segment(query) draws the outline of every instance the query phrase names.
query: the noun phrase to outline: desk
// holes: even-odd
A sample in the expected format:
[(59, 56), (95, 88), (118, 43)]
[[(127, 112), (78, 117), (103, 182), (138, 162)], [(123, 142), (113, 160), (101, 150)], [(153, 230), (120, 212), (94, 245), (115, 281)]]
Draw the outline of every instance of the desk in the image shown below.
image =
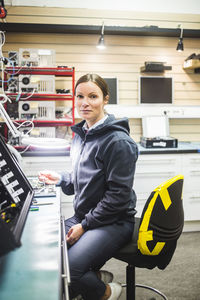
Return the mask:
[(61, 223), (60, 200), (60, 191), (58, 187), (56, 197), (48, 197), (42, 198), (43, 202), (54, 203), (47, 205), (40, 205), (38, 211), (29, 211), (29, 212), (21, 240), (22, 246), (15, 250), (0, 258), (0, 300), (58, 300), (62, 299), (63, 286), (62, 281), (62, 265), (61, 242)]

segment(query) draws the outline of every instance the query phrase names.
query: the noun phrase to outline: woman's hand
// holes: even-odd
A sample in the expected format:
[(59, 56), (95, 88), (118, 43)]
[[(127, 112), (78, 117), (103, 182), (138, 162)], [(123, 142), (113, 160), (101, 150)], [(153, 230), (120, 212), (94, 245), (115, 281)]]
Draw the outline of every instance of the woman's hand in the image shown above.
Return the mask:
[(79, 223), (71, 227), (66, 236), (67, 243), (70, 243), (68, 244), (73, 245), (83, 234), (85, 232), (81, 224)]
[(42, 170), (44, 171), (40, 171), (38, 175), (39, 180), (45, 183), (46, 184), (57, 184), (61, 179), (61, 175), (56, 172), (49, 170)]

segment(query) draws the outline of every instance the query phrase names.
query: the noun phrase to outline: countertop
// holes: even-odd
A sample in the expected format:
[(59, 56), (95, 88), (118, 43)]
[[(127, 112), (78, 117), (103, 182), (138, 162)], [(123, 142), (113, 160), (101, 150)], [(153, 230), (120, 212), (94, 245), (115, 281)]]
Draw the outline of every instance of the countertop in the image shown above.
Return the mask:
[(173, 154), (180, 153), (200, 153), (200, 142), (178, 142), (178, 147), (176, 148), (144, 148), (139, 142), (138, 145), (139, 153), (142, 154), (166, 154), (175, 153)]

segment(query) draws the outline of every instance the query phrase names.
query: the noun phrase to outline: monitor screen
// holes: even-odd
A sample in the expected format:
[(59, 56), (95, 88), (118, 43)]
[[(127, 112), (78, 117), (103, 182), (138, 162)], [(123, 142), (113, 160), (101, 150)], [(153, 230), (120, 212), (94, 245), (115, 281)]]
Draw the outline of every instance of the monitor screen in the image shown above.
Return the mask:
[(110, 96), (109, 99), (109, 103), (107, 104), (118, 104), (118, 95), (117, 78), (104, 78), (104, 79), (106, 82), (108, 86)]
[(152, 76), (141, 76), (139, 79), (139, 103), (142, 104), (172, 104), (173, 102), (173, 81), (172, 77)]

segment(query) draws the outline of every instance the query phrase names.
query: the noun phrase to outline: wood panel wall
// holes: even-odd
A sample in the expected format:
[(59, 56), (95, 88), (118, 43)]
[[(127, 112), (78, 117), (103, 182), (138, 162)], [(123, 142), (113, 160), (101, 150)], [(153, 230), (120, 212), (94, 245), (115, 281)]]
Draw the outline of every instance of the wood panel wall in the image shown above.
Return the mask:
[[(143, 66), (145, 61), (161, 61), (173, 67), (171, 71), (165, 71), (166, 75), (174, 76), (174, 101), (175, 105), (200, 105), (200, 74), (195, 74), (194, 71), (186, 71), (182, 68), (184, 60), (193, 53), (200, 54), (200, 40), (193, 38), (184, 38), (185, 51), (179, 54), (176, 50), (178, 38), (141, 36), (115, 36), (105, 35), (105, 42), (107, 46), (105, 50), (98, 50), (96, 47), (99, 37), (98, 35), (89, 35), (79, 34), (75, 35), (67, 34), (6, 33), (6, 42), (3, 48), (4, 55), (7, 56), (7, 52), (11, 50), (17, 50), (20, 48), (47, 48), (56, 50), (56, 64), (61, 65), (74, 66), (76, 71), (76, 80), (82, 75), (89, 72), (93, 72), (105, 77), (117, 77), (119, 85), (119, 103), (123, 105), (128, 105), (133, 106), (138, 104), (138, 78), (140, 75), (140, 67)], [(157, 25), (163, 28), (177, 28), (177, 23), (181, 23), (188, 29), (200, 29), (200, 17), (197, 15), (179, 15), (157, 14), (125, 12), (114, 12), (87, 10), (68, 9), (32, 8), (22, 8), (12, 7), (8, 9), (8, 16), (7, 21), (17, 22), (65, 24), (79, 24), (100, 25), (103, 18), (106, 25), (131, 26)], [(182, 141), (200, 141), (200, 119), (194, 119), (170, 119), (170, 134)], [(132, 137), (138, 142), (142, 133), (141, 123), (141, 119), (130, 119)], [(62, 79), (57, 79), (56, 86), (59, 88), (66, 88), (68, 83)]]

